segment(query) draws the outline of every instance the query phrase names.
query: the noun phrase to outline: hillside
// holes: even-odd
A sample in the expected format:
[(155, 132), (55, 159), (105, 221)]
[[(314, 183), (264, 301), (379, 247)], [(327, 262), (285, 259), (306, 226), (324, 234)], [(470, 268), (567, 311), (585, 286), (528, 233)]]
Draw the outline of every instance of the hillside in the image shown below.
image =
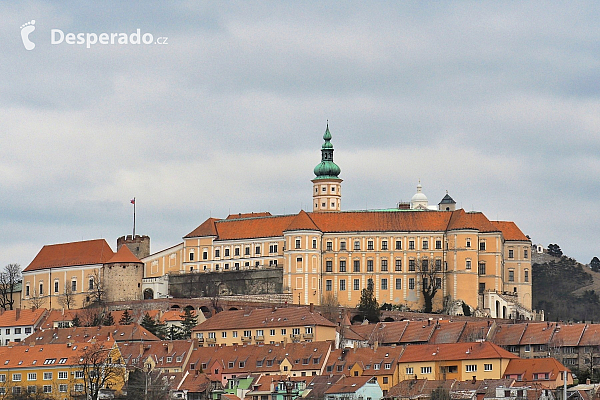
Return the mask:
[(578, 321), (600, 321), (600, 299), (598, 295), (600, 291), (600, 274), (592, 271), (575, 260), (564, 256), (560, 258), (550, 257), (532, 265), (533, 279), (532, 288), (533, 308), (545, 310), (547, 320)]

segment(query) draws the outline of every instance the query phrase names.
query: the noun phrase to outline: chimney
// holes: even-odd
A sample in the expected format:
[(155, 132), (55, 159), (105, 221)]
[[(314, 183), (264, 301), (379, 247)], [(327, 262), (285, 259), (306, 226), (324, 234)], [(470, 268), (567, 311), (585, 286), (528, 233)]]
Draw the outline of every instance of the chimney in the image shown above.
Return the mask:
[(473, 375), (472, 380), (472, 384), (476, 384), (477, 380), (475, 375)]
[(312, 314), (314, 311), (314, 303), (311, 302), (309, 305), (309, 310)]
[(378, 341), (375, 341), (374, 344), (373, 349), (374, 347), (374, 352), (376, 352), (378, 348), (379, 344)]
[(142, 341), (139, 345), (140, 356), (142, 356), (144, 352), (144, 344)]
[(586, 378), (586, 385), (590, 385), (591, 383), (591, 381), (589, 377), (587, 380)]
[(173, 350), (173, 343), (170, 341), (169, 340), (167, 347), (167, 353), (170, 354)]
[(20, 318), (21, 309), (20, 308), (16, 308), (15, 311), (15, 319), (17, 320), (21, 319)]

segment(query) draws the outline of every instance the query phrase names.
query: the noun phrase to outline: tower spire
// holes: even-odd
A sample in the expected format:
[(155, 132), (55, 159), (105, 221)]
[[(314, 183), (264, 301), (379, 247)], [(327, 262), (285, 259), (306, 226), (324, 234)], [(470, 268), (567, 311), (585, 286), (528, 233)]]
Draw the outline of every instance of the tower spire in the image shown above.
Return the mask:
[(341, 207), (341, 184), (342, 180), (339, 177), (341, 170), (339, 166), (334, 163), (333, 158), (334, 149), (330, 139), (332, 139), (327, 120), (326, 130), (323, 136), (324, 143), (321, 148), (321, 161), (314, 169), (315, 178), (312, 180), (313, 184), (313, 211), (340, 211)]

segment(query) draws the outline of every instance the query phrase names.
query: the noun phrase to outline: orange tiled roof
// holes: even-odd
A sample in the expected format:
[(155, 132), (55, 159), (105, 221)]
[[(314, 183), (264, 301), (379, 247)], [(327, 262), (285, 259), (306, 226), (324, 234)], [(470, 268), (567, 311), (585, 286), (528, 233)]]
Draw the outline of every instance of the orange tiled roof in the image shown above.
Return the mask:
[(436, 328), (431, 338), (430, 343), (434, 344), (447, 343), (458, 343), (467, 323), (466, 321), (449, 322), (443, 321), (438, 321)]
[(571, 371), (554, 358), (543, 358), (523, 359), (517, 358), (510, 361), (504, 373), (505, 376), (518, 375), (522, 375), (522, 381), (533, 381), (534, 378), (533, 374), (546, 373), (550, 374), (549, 379), (550, 381), (558, 379), (560, 372), (567, 371)]
[(42, 318), (47, 314), (47, 310), (43, 308), (39, 309), (26, 309), (14, 310), (0, 311), (0, 328), (6, 327), (19, 326), (36, 326), (41, 323)]
[(490, 342), (473, 342), (471, 343), (431, 344), (415, 345), (407, 346), (401, 357), (400, 362), (435, 361), (460, 360), (487, 359), (513, 359), (518, 357), (515, 355)]
[(257, 217), (262, 217), (271, 216), (273, 215), (269, 212), (253, 212), (249, 213), (245, 213), (231, 214), (225, 219), (231, 220), (229, 219), (239, 219)]
[(127, 246), (123, 245), (114, 255), (111, 259), (106, 262), (108, 263), (142, 263), (131, 251)]
[[(170, 310), (163, 313), (160, 318), (160, 322), (175, 321), (183, 321), (185, 318), (185, 314), (183, 309), (178, 309), (180, 310)], [(191, 314), (192, 316), (196, 315), (195, 310), (191, 310)]]
[(193, 374), (188, 374), (183, 380), (177, 387), (176, 390), (185, 390), (192, 393), (199, 393), (204, 392), (210, 387), (211, 383), (211, 379), (204, 373), (195, 373)]
[(314, 229), (325, 233), (344, 232), (390, 232), (437, 232), (462, 229), (474, 229), (483, 232), (500, 232), (502, 226), (513, 241), (517, 234), (518, 229), (515, 224), (504, 222), (492, 223), (481, 212), (467, 212), (460, 209), (455, 211), (433, 211), (429, 212), (400, 210), (396, 211), (349, 211), (329, 213), (317, 212), (308, 213), (303, 211), (295, 215), (272, 216), (268, 213), (243, 214), (231, 215), (224, 219), (209, 218), (185, 237), (217, 236), (217, 240), (229, 240), (264, 237), (282, 237), (285, 230)]
[(77, 242), (49, 245), (45, 245), (36, 256), (32, 262), (27, 266), (23, 272), (27, 272), (56, 267), (103, 264), (115, 255), (104, 239), (92, 240)]
[(358, 376), (356, 377), (345, 377), (335, 383), (331, 385), (329, 389), (324, 392), (328, 394), (347, 393), (354, 393), (372, 379), (374, 379), (370, 376)]
[[(100, 341), (95, 344), (88, 343), (58, 344), (50, 344), (30, 346), (28, 345), (4, 346), (0, 347), (0, 364), (5, 369), (34, 368), (44, 364), (46, 359), (55, 359), (51, 364), (58, 365), (66, 365), (75, 366), (80, 364), (80, 358), (90, 346), (102, 346), (106, 349), (112, 348), (114, 344), (114, 340), (108, 340), (104, 341)], [(62, 358), (67, 358), (64, 362), (58, 361)]]
[(514, 222), (510, 221), (491, 221), (502, 233), (505, 240), (510, 241), (531, 241), (517, 226)]
[(425, 343), (429, 341), (433, 334), (436, 328), (436, 323), (429, 323), (429, 321), (411, 321), (408, 325), (402, 337), (402, 343)]
[(138, 324), (132, 324), (130, 325), (100, 326), (101, 327), (80, 327), (48, 329), (39, 330), (23, 340), (26, 344), (35, 343), (36, 345), (45, 344), (77, 342), (81, 343), (93, 340), (104, 340), (111, 336), (116, 342), (133, 341), (158, 341), (160, 339)]
[(286, 229), (287, 231), (306, 230), (313, 230), (318, 231), (319, 229), (309, 215), (303, 210), (301, 210), (298, 215), (294, 218), (290, 224)]
[[(363, 369), (362, 376), (388, 375), (393, 374), (396, 368), (404, 349), (403, 347), (379, 346), (376, 350), (372, 348), (365, 348), (339, 349), (332, 351), (326, 366), (326, 373), (348, 373), (349, 368), (357, 364)], [(391, 364), (390, 369), (384, 369), (387, 363)], [(380, 367), (376, 369), (375, 364)]]
[(580, 341), (579, 346), (597, 346), (600, 341), (600, 324), (588, 324), (582, 336)]
[(242, 310), (222, 311), (193, 328), (193, 331), (219, 330), (234, 329), (255, 328), (260, 327), (266, 329), (274, 327), (309, 326), (313, 325), (318, 326), (336, 327), (336, 325), (328, 320), (318, 313), (314, 312), (310, 312), (309, 308), (303, 307), (292, 307), (288, 308), (270, 308), (256, 309), (248, 311)]
[(578, 346), (586, 328), (586, 324), (562, 325), (557, 324), (554, 328), (554, 334), (551, 341), (552, 344), (558, 346), (562, 347), (567, 346)]
[(549, 343), (551, 339), (554, 332), (555, 324), (553, 323), (532, 323), (530, 324), (526, 324), (526, 329), (523, 335), (519, 344), (523, 345), (526, 344), (545, 344)]
[(143, 342), (124, 342), (119, 344), (119, 348), (127, 366), (135, 366), (139, 365), (146, 359), (150, 357), (154, 360), (156, 368), (186, 368), (187, 357), (191, 352), (193, 348), (193, 341), (189, 339), (187, 340), (155, 341)]
[(502, 324), (498, 326), (498, 327), (494, 336), (493, 341), (496, 344), (501, 346), (518, 345), (521, 341), (527, 326), (526, 324)]

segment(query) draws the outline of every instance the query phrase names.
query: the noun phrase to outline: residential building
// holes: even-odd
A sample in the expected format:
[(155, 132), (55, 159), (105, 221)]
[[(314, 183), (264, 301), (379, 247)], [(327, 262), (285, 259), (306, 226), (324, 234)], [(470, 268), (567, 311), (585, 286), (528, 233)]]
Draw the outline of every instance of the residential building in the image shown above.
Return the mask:
[(22, 304), (27, 306), (44, 307), (49, 309), (78, 308), (86, 305), (100, 297), (106, 301), (123, 301), (140, 299), (143, 274), (143, 263), (133, 255), (127, 246), (122, 245), (115, 254), (104, 239), (49, 245), (44, 246), (29, 265), (22, 271), (23, 279)]
[[(447, 194), (434, 211), (419, 185), (411, 206), (379, 210), (341, 211), (341, 170), (333, 161), (333, 148), (330, 131), (327, 127), (321, 151), (321, 163), (314, 169), (315, 177), (312, 181), (312, 212), (301, 211), (296, 214), (275, 216), (267, 213), (232, 214), (225, 219), (209, 218), (183, 238), (183, 243), (144, 258), (144, 286), (150, 296), (158, 289), (164, 294), (164, 287), (157, 281), (169, 273), (190, 273), (232, 271), (244, 269), (282, 268), (284, 291), (300, 304), (323, 304), (334, 298), (342, 305), (354, 307), (359, 303), (361, 290), (372, 284), (379, 303), (400, 304), (417, 311), (424, 307), (425, 297), (421, 290), (423, 283), (436, 289), (433, 304), (433, 310), (441, 310), (444, 304), (443, 299), (449, 299), (460, 305), (464, 302), (480, 313), (505, 318), (532, 319), (535, 315), (531, 310), (531, 242), (512, 221), (491, 221), (482, 213), (456, 209), (454, 200)], [(484, 294), (490, 292), (506, 294), (501, 297), (488, 297), (488, 303), (484, 303)], [(508, 304), (519, 303), (520, 307), (512, 307)]]
[(330, 341), (336, 341), (336, 325), (325, 318), (312, 308), (302, 307), (289, 307), (281, 308), (273, 307), (261, 309), (223, 311), (206, 320), (192, 329), (192, 337), (198, 340), (199, 344), (205, 346), (246, 344), (269, 344), (295, 342)]
[(81, 327), (42, 329), (35, 331), (35, 333), (24, 339), (25, 345), (33, 344), (38, 345), (62, 343), (62, 344), (82, 342), (87, 342), (91, 340), (105, 340), (108, 336), (113, 337), (116, 342), (140, 342), (159, 341), (160, 339), (139, 324), (133, 323), (128, 325)]
[(0, 309), (0, 345), (5, 346), (12, 342), (19, 342), (24, 340), (39, 328), (48, 313), (46, 309), (18, 309), (4, 311)]
[(480, 380), (485, 379), (499, 379), (504, 377), (504, 372), (510, 360), (518, 358), (515, 355), (490, 342), (483, 341), (479, 342), (444, 344), (408, 345), (405, 349), (398, 364), (400, 381), (413, 378), (418, 379), (440, 380), (451, 379), (461, 380), (472, 379)]
[(514, 379), (518, 382), (522, 382), (526, 384), (539, 384), (548, 389), (554, 389), (563, 385), (566, 373), (567, 385), (573, 385), (573, 378), (569, 369), (553, 358), (517, 359), (511, 359), (504, 373), (504, 378)]
[(389, 389), (400, 381), (399, 363), (401, 359), (401, 355), (404, 350), (403, 347), (376, 347), (372, 348), (338, 349), (332, 352), (326, 363), (325, 374), (341, 374), (354, 377), (362, 376), (367, 377), (374, 377), (385, 394)]
[(186, 340), (153, 341), (143, 342), (131, 342), (119, 343), (119, 347), (121, 351), (124, 362), (128, 370), (139, 368), (152, 371), (158, 370), (164, 373), (182, 373), (187, 370), (192, 352), (194, 348), (194, 340)]

